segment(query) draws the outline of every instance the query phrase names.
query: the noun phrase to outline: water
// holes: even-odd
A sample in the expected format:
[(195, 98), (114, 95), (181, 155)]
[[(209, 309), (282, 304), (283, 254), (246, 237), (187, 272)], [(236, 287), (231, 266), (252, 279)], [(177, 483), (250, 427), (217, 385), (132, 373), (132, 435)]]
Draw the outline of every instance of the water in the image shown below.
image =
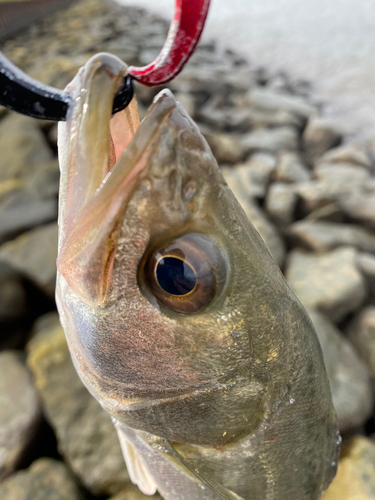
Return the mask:
[[(247, 57), (250, 62), (275, 70), (286, 70), (291, 77), (307, 79), (313, 83), (315, 98), (325, 103), (324, 112), (343, 128), (346, 133), (370, 139), (375, 144), (375, 0), (212, 0), (210, 13), (203, 37), (219, 39), (223, 45), (233, 48)], [(131, 4), (146, 7), (170, 19), (173, 13), (174, 0), (117, 0), (124, 4)]]

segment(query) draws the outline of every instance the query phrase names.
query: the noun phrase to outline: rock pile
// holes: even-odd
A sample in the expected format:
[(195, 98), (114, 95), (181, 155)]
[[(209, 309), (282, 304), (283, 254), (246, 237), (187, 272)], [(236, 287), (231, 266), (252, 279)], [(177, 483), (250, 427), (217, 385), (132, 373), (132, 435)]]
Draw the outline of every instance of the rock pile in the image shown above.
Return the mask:
[[(342, 134), (320, 115), (320, 109), (312, 102), (308, 83), (254, 68), (232, 51), (219, 52), (213, 44), (201, 44), (188, 66), (170, 85), (178, 99), (197, 122), (214, 153), (228, 183), (284, 272), (289, 284), (311, 315), (321, 344), (345, 446), (338, 476), (326, 496), (327, 500), (371, 499), (375, 489), (374, 414), (375, 348), (375, 157), (365, 144), (343, 144)], [(7, 500), (32, 498), (64, 500), (107, 498), (114, 500), (140, 500), (146, 497), (130, 484), (116, 436), (109, 417), (88, 393), (75, 373), (54, 306), (54, 290), (57, 229), (56, 225), (58, 182), (59, 175), (56, 154), (56, 125), (19, 116), (1, 109), (0, 116), (0, 400), (4, 409), (0, 413), (0, 499)], [(6, 42), (1, 48), (14, 63), (46, 83), (63, 88), (87, 59), (99, 51), (113, 52), (129, 64), (142, 65), (151, 61), (163, 45), (168, 27), (166, 22), (137, 8), (124, 8), (98, 0), (85, 0), (65, 11), (50, 16), (17, 37)], [(137, 94), (142, 117), (158, 90), (138, 87)]]

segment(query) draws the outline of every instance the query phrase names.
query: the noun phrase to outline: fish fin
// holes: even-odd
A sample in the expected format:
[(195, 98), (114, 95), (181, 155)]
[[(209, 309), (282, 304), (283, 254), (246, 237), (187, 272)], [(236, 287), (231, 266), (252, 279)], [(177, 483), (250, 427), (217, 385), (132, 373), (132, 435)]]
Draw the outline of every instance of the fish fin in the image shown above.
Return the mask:
[(157, 486), (152, 477), (144, 465), (141, 458), (131, 443), (126, 437), (121, 427), (116, 425), (115, 428), (116, 428), (124, 458), (131, 481), (138, 486), (139, 489), (146, 495), (151, 495), (156, 494)]
[(142, 431), (138, 431), (125, 426), (114, 419), (113, 420), (118, 431), (121, 442), (121, 435), (132, 445), (138, 455), (142, 457), (142, 462), (149, 473), (152, 477), (157, 489), (166, 500), (217, 500), (244, 500), (242, 497), (211, 480), (205, 477), (192, 465), (187, 463), (170, 442), (166, 440)]
[(223, 500), (244, 500), (244, 499), (232, 491), (226, 488), (215, 481), (213, 481), (203, 474), (196, 468), (187, 462), (183, 458), (169, 441), (162, 439), (161, 440), (163, 444), (160, 449), (164, 448), (167, 452), (167, 457), (172, 457), (179, 462), (180, 466), (186, 469), (193, 475), (197, 478), (200, 483), (204, 485), (207, 489), (216, 495), (218, 499)]

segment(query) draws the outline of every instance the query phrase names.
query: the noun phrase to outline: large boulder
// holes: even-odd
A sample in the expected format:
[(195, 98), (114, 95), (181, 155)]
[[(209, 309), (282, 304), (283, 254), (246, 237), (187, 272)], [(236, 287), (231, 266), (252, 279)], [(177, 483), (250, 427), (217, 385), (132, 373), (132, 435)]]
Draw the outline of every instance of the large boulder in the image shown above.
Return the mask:
[(375, 497), (375, 442), (360, 436), (357, 436), (349, 441), (343, 448), (341, 457), (338, 468), (337, 475), (333, 482), (323, 497), (323, 500), (373, 500)]
[(43, 458), (35, 461), (27, 470), (20, 471), (8, 478), (0, 484), (0, 496), (1, 500), (85, 500), (67, 467), (61, 462), (48, 458)]
[[(35, 436), (41, 421), (41, 408), (38, 394), (33, 384), (32, 377), (25, 365), (23, 354), (16, 351), (2, 351), (0, 355), (0, 469), (0, 481), (8, 475), (13, 472), (32, 442)], [(1, 500), (5, 498), (0, 494)]]
[(366, 284), (364, 278), (356, 266), (356, 257), (357, 253), (353, 247), (343, 247), (320, 255), (296, 249), (289, 254), (286, 271), (286, 278), (292, 289), (306, 307), (319, 310), (335, 321), (340, 321), (350, 313), (356, 311), (363, 302), (366, 296)]
[(373, 396), (371, 387), (369, 374), (364, 363), (355, 351), (353, 347), (350, 343), (339, 331), (330, 320), (323, 315), (315, 311), (309, 310), (310, 316), (314, 325), (322, 348), (324, 360), (330, 384), (333, 402), (337, 414), (340, 432), (344, 432), (358, 427), (364, 423), (371, 413), (373, 405)]

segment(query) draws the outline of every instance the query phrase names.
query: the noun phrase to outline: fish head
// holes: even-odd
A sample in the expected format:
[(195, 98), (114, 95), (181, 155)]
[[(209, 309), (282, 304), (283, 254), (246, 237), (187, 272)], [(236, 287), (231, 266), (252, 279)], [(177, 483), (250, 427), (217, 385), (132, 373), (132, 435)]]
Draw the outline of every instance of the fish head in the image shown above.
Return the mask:
[[(57, 301), (61, 318), (76, 367), (87, 387), (108, 411), (120, 421), (171, 439), (213, 443), (225, 442), (247, 431), (268, 408), (278, 385), (292, 384), (295, 363), (302, 343), (318, 345), (305, 312), (288, 287), (264, 243), (226, 184), (215, 159), (197, 126), (167, 89), (159, 93), (139, 127), (132, 108), (111, 117), (112, 100), (126, 70), (122, 62), (110, 55), (99, 55), (89, 61), (70, 87), (74, 102), (67, 123), (59, 124), (59, 148), (61, 175)], [(223, 439), (222, 431), (228, 405), (236, 405), (238, 418), (226, 426), (229, 434)], [(171, 416), (186, 413), (186, 420), (176, 430), (165, 424), (167, 408)], [(211, 430), (197, 431), (197, 423), (210, 406)], [(298, 322), (303, 325), (294, 336), (290, 333)], [(286, 355), (294, 360), (292, 364), (285, 363)], [(145, 416), (151, 405), (152, 415)]]

